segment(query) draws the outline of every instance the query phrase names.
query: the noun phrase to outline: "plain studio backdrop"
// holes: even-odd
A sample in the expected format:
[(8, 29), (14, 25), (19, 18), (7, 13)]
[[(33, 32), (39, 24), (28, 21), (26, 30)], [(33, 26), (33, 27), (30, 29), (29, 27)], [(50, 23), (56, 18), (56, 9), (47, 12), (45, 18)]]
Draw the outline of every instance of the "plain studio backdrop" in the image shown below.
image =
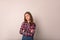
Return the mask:
[(60, 0), (0, 0), (0, 40), (21, 40), (22, 39), (22, 35), (20, 34), (19, 33), (20, 28), (21, 24), (22, 23), (24, 18), (22, 17), (24, 17), (24, 13), (27, 11), (30, 11), (33, 16), (34, 20), (34, 21), (36, 24), (36, 32), (34, 38), (36, 40), (60, 40)]

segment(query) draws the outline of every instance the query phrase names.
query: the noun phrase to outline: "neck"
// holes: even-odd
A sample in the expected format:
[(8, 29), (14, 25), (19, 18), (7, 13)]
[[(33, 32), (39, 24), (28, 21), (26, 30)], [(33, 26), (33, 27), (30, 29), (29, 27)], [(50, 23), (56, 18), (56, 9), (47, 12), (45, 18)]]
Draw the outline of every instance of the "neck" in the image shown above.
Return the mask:
[(26, 21), (29, 23), (31, 21)]

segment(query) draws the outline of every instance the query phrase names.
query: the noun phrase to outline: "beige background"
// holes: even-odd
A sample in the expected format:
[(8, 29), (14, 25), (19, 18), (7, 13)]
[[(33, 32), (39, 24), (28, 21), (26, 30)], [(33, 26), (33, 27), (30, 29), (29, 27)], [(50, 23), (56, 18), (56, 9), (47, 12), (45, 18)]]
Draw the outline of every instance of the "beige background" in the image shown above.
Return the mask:
[(21, 40), (22, 36), (22, 35), (19, 34), (19, 29), (21, 25), (21, 24), (23, 21), (23, 16), (26, 11), (30, 11), (32, 14), (34, 18), (34, 20), (37, 26), (36, 29), (36, 31), (34, 39), (37, 40), (41, 40), (39, 39), (46, 40), (59, 40), (60, 38), (60, 0), (0, 0), (0, 40)]

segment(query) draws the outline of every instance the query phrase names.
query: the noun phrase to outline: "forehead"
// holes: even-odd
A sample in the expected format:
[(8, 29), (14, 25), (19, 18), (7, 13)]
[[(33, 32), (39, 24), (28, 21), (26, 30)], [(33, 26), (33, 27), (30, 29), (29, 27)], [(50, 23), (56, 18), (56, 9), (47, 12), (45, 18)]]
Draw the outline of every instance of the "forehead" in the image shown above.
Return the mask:
[(25, 14), (25, 16), (31, 16), (29, 14)]

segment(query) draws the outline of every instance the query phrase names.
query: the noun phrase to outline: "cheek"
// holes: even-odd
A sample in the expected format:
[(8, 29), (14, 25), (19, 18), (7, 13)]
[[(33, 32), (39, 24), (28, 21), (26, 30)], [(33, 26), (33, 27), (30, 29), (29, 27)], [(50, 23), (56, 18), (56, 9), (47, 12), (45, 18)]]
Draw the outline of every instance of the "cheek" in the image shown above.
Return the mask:
[(27, 18), (30, 19), (30, 17)]

